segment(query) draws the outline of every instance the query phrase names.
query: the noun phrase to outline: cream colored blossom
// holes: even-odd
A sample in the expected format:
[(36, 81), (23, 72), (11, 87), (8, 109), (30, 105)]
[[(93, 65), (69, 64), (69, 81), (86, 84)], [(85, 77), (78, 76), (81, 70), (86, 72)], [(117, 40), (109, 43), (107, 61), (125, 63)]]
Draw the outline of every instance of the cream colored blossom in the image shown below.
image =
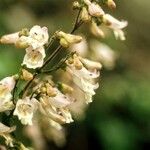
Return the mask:
[[(68, 72), (72, 74), (74, 83), (85, 93), (85, 97), (86, 103), (92, 102), (92, 96), (95, 95), (95, 89), (99, 88), (98, 87), (98, 83), (96, 83), (96, 85), (94, 80), (99, 77), (100, 74), (99, 73), (96, 69), (97, 66), (94, 67), (96, 68), (91, 70), (93, 71), (91, 71), (84, 67), (80, 59), (80, 57), (78, 57), (75, 53), (74, 58), (74, 63), (70, 64), (67, 61), (67, 68), (66, 68)], [(81, 66), (77, 68), (76, 65), (76, 61), (78, 61), (82, 64)]]
[(126, 21), (120, 21), (108, 14), (106, 14), (103, 16), (103, 20), (104, 24), (105, 24), (114, 31), (114, 36), (115, 34), (116, 39), (125, 40), (125, 36), (123, 31), (121, 30), (124, 28), (128, 25), (128, 22)]
[(33, 69), (37, 68), (42, 67), (43, 63), (44, 63), (44, 59), (46, 55), (45, 56), (45, 51), (44, 47), (40, 47), (36, 49), (32, 49), (32, 47), (30, 47), (26, 49), (26, 53), (24, 57), (23, 64), (24, 65), (28, 66), (27, 67), (27, 68), (31, 68)]
[(99, 43), (101, 42), (94, 40), (90, 42), (90, 45), (93, 52), (94, 53), (93, 56), (95, 59), (96, 60), (101, 62), (106, 69), (110, 70), (114, 68), (115, 66), (116, 61), (118, 56), (117, 53), (116, 54), (114, 50), (113, 50), (107, 45), (103, 43)]
[(17, 46), (15, 47), (22, 48), (26, 48), (30, 46), (34, 49), (36, 49), (43, 46), (47, 43), (49, 38), (48, 31), (47, 27), (41, 27), (37, 25), (36, 25), (32, 27), (29, 32), (28, 35), (23, 35), (21, 34), (20, 36), (20, 32), (18, 32), (6, 35), (3, 36), (0, 41), (2, 42), (0, 43), (9, 44), (14, 44)]
[(12, 44), (16, 43), (16, 42), (19, 38), (19, 32), (15, 32), (17, 33), (8, 34), (1, 37), (0, 42), (4, 44)]
[(11, 100), (12, 96), (11, 92), (13, 89), (15, 85), (15, 80), (13, 76), (11, 77), (7, 77), (1, 80), (0, 83), (0, 104), (2, 108), (2, 104), (3, 105)]
[(96, 4), (98, 3), (92, 2), (89, 0), (84, 0), (85, 3), (88, 7), (88, 11), (90, 15), (96, 17), (100, 17), (104, 15), (104, 11), (103, 10), (100, 6), (101, 5)]
[(85, 57), (87, 55), (88, 51), (88, 46), (87, 42), (85, 38), (83, 38), (83, 40), (79, 43), (72, 44), (69, 49), (73, 52), (76, 51), (80, 56)]
[(48, 31), (47, 27), (41, 27), (37, 25), (33, 26), (30, 30), (29, 35), (29, 38), (32, 39), (27, 42), (29, 42), (29, 46), (30, 44), (33, 48), (34, 49), (35, 49), (44, 45), (47, 43), (49, 38)]
[(74, 121), (73, 120), (69, 111), (67, 108), (72, 102), (72, 100), (66, 95), (62, 94), (59, 90), (55, 88), (56, 92), (57, 92), (56, 96), (52, 97), (48, 96), (45, 96), (41, 97), (40, 101), (41, 107), (41, 112), (45, 115), (46, 115), (51, 119), (60, 124), (66, 123), (70, 123)]
[(37, 108), (37, 104), (38, 104), (36, 99), (32, 98), (31, 100), (29, 97), (27, 97), (23, 99), (19, 99), (17, 102), (16, 107), (14, 111), (14, 115), (18, 116), (19, 120), (21, 120), (21, 123), (25, 125), (31, 125), (33, 124), (32, 121), (34, 113), (35, 112)]

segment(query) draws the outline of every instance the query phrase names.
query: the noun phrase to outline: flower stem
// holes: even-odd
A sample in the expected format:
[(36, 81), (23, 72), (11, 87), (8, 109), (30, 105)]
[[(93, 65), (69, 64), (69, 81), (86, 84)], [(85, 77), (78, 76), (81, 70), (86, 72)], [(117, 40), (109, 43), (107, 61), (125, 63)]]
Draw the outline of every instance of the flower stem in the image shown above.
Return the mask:
[[(52, 60), (56, 57), (54, 56), (58, 56), (57, 55), (63, 48), (60, 44), (53, 53), (49, 56), (45, 62), (42, 67), (37, 70), (36, 71), (33, 76), (33, 79), (28, 82), (23, 89), (19, 94), (19, 96), (20, 96), (24, 97), (26, 94), (28, 89), (31, 85), (34, 80), (37, 76), (38, 75), (41, 73), (42, 73), (42, 68), (43, 70), (46, 65), (47, 67), (47, 63), (48, 65), (51, 61)], [(79, 19), (80, 14), (81, 10), (82, 9), (80, 9), (75, 20), (75, 22), (73, 28), (70, 33), (72, 34), (81, 26), (83, 22), (80, 20)], [(55, 71), (57, 68), (56, 66)], [(49, 49), (49, 46), (48, 47)]]

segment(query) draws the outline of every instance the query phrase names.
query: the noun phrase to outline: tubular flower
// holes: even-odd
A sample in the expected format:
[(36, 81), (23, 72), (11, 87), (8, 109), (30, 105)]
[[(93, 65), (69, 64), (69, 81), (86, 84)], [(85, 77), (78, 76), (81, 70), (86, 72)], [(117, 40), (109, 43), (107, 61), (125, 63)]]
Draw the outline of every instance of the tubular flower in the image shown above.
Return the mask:
[(90, 15), (96, 17), (100, 17), (104, 15), (105, 14), (103, 10), (97, 3), (89, 1), (90, 0), (84, 0), (85, 3), (88, 7), (88, 11)]
[(3, 105), (7, 103), (8, 101), (9, 103), (12, 97), (11, 91), (12, 91), (15, 85), (15, 80), (13, 76), (11, 77), (7, 77), (1, 80), (0, 83), (0, 105)]
[(28, 69), (29, 68), (33, 68), (34, 69), (42, 66), (44, 62), (44, 59), (46, 55), (45, 56), (45, 51), (44, 47), (40, 47), (36, 49), (32, 49), (32, 47), (30, 47), (26, 49), (26, 55), (24, 56), (23, 65), (26, 65)]
[(47, 27), (41, 27), (37, 25), (33, 26), (30, 30), (29, 35), (29, 39), (32, 39), (30, 40), (29, 41), (29, 46), (30, 44), (33, 48), (34, 49), (38, 48), (39, 47), (43, 46), (47, 43), (49, 38), (48, 31)]
[[(84, 68), (84, 63), (89, 64), (87, 63), (86, 62), (86, 61), (82, 63), (82, 59), (75, 54), (73, 57), (73, 63), (70, 64), (68, 60), (66, 63), (67, 63), (67, 71), (73, 75), (73, 80), (74, 82), (85, 94), (86, 103), (88, 103), (92, 102), (92, 96), (95, 95), (95, 89), (97, 89), (99, 85), (98, 84), (97, 82), (95, 85), (94, 80), (99, 77), (100, 74), (99, 73), (96, 69), (97, 65), (98, 64), (96, 64), (94, 69), (91, 70), (93, 71), (88, 70), (85, 66)], [(101, 67), (101, 65), (98, 65), (98, 67)], [(93, 68), (93, 66), (91, 67)]]
[(96, 40), (92, 40), (91, 43), (91, 48), (93, 52), (93, 57), (94, 55), (95, 60), (99, 61), (103, 64), (104, 68), (108, 69), (109, 70), (113, 69), (115, 66), (118, 55), (118, 54), (107, 45)]
[(35, 112), (37, 108), (37, 104), (38, 104), (36, 99), (35, 98), (29, 99), (31, 98), (27, 97), (23, 99), (19, 99), (17, 102), (16, 107), (14, 111), (14, 115), (18, 116), (19, 120), (21, 120), (21, 123), (25, 125), (32, 125), (32, 120), (34, 113)]
[(124, 28), (128, 25), (128, 22), (126, 21), (120, 21), (108, 14), (105, 14), (103, 17), (103, 23), (105, 24), (114, 31), (114, 36), (115, 34), (116, 39), (125, 40), (124, 32), (121, 30)]
[(27, 31), (25, 30), (24, 32), (24, 28), (22, 31), (11, 34), (5, 35), (0, 39), (1, 43), (8, 44), (15, 44), (17, 48), (18, 47), (21, 48), (26, 48), (30, 46), (32, 46), (33, 49), (35, 49), (45, 45), (48, 41), (49, 35), (48, 36), (48, 31), (47, 27), (41, 27), (37, 25), (33, 26), (30, 30), (31, 31)]
[(56, 122), (60, 124), (69, 123), (73, 122), (73, 120), (70, 113), (69, 109), (67, 107), (71, 104), (71, 100), (70, 100), (69, 96), (63, 94), (56, 88), (53, 89), (57, 92), (56, 96), (51, 96), (53, 97), (47, 96), (42, 96), (40, 100), (41, 108), (42, 113), (46, 115), (51, 119)]
[(5, 142), (6, 144), (12, 147), (13, 145), (13, 140), (9, 133), (13, 132), (14, 131), (16, 127), (15, 126), (11, 127), (9, 127), (0, 122), (0, 136), (4, 137), (6, 141)]

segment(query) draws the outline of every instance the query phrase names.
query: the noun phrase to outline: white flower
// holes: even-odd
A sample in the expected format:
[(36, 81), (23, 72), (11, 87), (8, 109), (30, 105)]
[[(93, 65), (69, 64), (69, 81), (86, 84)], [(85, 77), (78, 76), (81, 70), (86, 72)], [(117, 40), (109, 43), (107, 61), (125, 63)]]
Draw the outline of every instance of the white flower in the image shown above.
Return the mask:
[(97, 3), (93, 2), (92, 2), (89, 0), (84, 0), (84, 2), (88, 7), (88, 11), (90, 15), (95, 17), (99, 17), (104, 15), (104, 11), (103, 10)]
[(63, 94), (57, 89), (55, 87), (55, 89), (57, 93), (55, 97), (49, 97), (48, 99), (50, 104), (56, 108), (63, 108), (68, 106), (68, 104), (69, 106), (71, 102), (69, 98), (69, 97)]
[(12, 97), (11, 91), (12, 91), (15, 85), (15, 81), (14, 77), (7, 77), (3, 79), (0, 81), (0, 105), (6, 104), (5, 103), (10, 101)]
[(56, 96), (52, 97), (46, 96), (41, 97), (40, 101), (41, 105), (41, 112), (45, 115), (47, 115), (51, 119), (56, 122), (60, 124), (66, 123), (70, 123), (74, 121), (73, 120), (69, 111), (67, 108), (72, 102), (70, 98), (66, 95), (62, 94), (59, 90), (55, 88), (56, 92), (57, 92)]
[(30, 44), (33, 48), (34, 49), (35, 49), (44, 45), (47, 43), (49, 38), (48, 31), (47, 27), (41, 27), (37, 25), (33, 26), (30, 30), (29, 35), (29, 40), (30, 38), (29, 42), (29, 46)]
[[(98, 87), (98, 82), (96, 85), (94, 80), (99, 77), (100, 74), (99, 73), (96, 69), (97, 66), (96, 65), (94, 71), (89, 71), (88, 69), (84, 67), (82, 63), (80, 59), (82, 58), (79, 57), (78, 59), (78, 56), (74, 55), (74, 63), (72, 64), (67, 63), (67, 71), (73, 75), (73, 80), (74, 82), (85, 94), (86, 103), (92, 102), (92, 96), (95, 95), (95, 89), (99, 88)], [(76, 61), (80, 61), (80, 62), (82, 65), (80, 68), (76, 68)], [(92, 70), (93, 70), (93, 66), (92, 65)]]
[(16, 107), (14, 111), (14, 115), (17, 115), (22, 124), (26, 125), (29, 124), (27, 125), (32, 125), (32, 120), (35, 110), (36, 112), (37, 106), (37, 100), (33, 98), (31, 99), (28, 97), (27, 97), (23, 99), (19, 99), (17, 102)]
[(80, 43), (72, 44), (69, 49), (73, 52), (75, 51), (79, 54), (81, 55), (79, 56), (86, 56), (86, 55), (88, 51), (88, 47), (87, 42), (85, 38), (83, 38), (83, 39)]
[(117, 57), (117, 52), (116, 54), (114, 50), (113, 50), (107, 45), (103, 43), (98, 42), (100, 41), (94, 40), (90, 42), (91, 48), (94, 53), (94, 58), (102, 63), (105, 68), (109, 70), (113, 69), (115, 66), (116, 60), (118, 56)]
[[(25, 34), (20, 35), (20, 32), (18, 32), (2, 36), (1, 40), (0, 38), (1, 43), (8, 44), (14, 44), (17, 46), (15, 47), (22, 48), (26, 48), (30, 46), (34, 49), (36, 49), (43, 46), (47, 43), (49, 38), (48, 31), (47, 27), (41, 27), (37, 25), (33, 26), (30, 30), (28, 34), (27, 35), (25, 31)], [(23, 31), (24, 33), (24, 30)]]
[(103, 21), (107, 26), (113, 30), (116, 38), (117, 39), (125, 40), (124, 32), (121, 30), (124, 28), (128, 25), (128, 22), (126, 21), (120, 21), (108, 14), (105, 14), (103, 17)]
[(92, 3), (88, 5), (88, 11), (91, 16), (98, 17), (103, 16), (105, 14), (102, 8), (97, 4), (93, 2)]
[(15, 32), (17, 33), (8, 34), (1, 37), (0, 42), (4, 44), (12, 44), (16, 43), (16, 42), (19, 38), (19, 32)]
[(45, 51), (44, 47), (40, 47), (36, 49), (32, 49), (32, 47), (30, 47), (26, 49), (26, 53), (24, 57), (23, 64), (24, 65), (26, 65), (28, 69), (29, 68), (33, 68), (33, 69), (37, 68), (42, 67), (43, 63), (44, 63), (44, 59), (46, 55), (45, 56)]

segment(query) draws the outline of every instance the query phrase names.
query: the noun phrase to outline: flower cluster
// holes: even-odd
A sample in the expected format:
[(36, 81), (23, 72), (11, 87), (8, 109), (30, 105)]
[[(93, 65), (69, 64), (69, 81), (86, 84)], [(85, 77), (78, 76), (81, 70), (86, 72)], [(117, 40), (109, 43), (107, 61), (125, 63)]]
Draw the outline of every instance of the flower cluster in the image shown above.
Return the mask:
[(45, 56), (46, 56), (44, 46), (48, 41), (49, 38), (48, 31), (47, 27), (41, 27), (37, 25), (34, 25), (30, 30), (26, 29), (22, 29), (22, 31), (15, 33), (7, 35), (4, 35), (1, 39), (1, 43), (10, 44), (15, 44), (16, 47), (21, 48), (26, 48), (26, 53), (24, 57), (23, 63), (22, 64), (27, 66), (27, 68), (30, 68), (35, 69), (41, 67), (43, 64)]
[[(104, 34), (100, 27), (101, 23), (102, 24), (113, 30), (114, 34), (116, 38), (116, 39), (125, 40), (125, 36), (123, 31), (121, 30), (126, 27), (128, 23), (126, 22), (128, 21), (120, 21), (115, 18), (109, 14), (105, 13), (101, 6), (100, 6), (96, 0), (91, 1), (89, 0), (83, 0), (83, 4), (78, 4), (79, 6), (77, 7), (81, 8), (81, 17), (82, 21), (87, 22), (91, 22), (91, 30), (93, 34), (100, 37), (104, 37)], [(108, 6), (109, 8), (113, 8), (113, 10), (116, 6), (115, 2), (112, 0), (106, 0), (105, 2)]]
[[(84, 22), (91, 22), (93, 27), (92, 31), (98, 35), (102, 35), (103, 33), (99, 27), (100, 24), (104, 24), (113, 30), (116, 37), (125, 40), (124, 32), (121, 30), (128, 25), (126, 21), (119, 21), (110, 15), (105, 13), (96, 0), (91, 1), (89, 0), (84, 0), (80, 3), (76, 2), (74, 4), (74, 8), (79, 9), (79, 13), (75, 22), (73, 29), (69, 34), (62, 31), (58, 31), (49, 38), (48, 29), (47, 27), (41, 27), (37, 25), (34, 26), (30, 29), (22, 29), (21, 31), (2, 36), (0, 42), (4, 44), (14, 44), (17, 48), (21, 48), (25, 49), (25, 55), (19, 72), (15, 75), (5, 78), (0, 81), (0, 112), (7, 112), (9, 123), (16, 117), (20, 120), (23, 125), (39, 125), (41, 129), (43, 129), (47, 131), (46, 135), (51, 135), (56, 143), (58, 143), (57, 138), (65, 142), (63, 125), (66, 124), (71, 123), (75, 120), (72, 114), (73, 110), (77, 110), (82, 98), (82, 106), (85, 106), (93, 101), (93, 97), (96, 93), (95, 92), (99, 85), (98, 80), (102, 66), (100, 62), (106, 66), (111, 68), (114, 64), (114, 53), (109, 48), (104, 45), (102, 49), (106, 51), (99, 50), (99, 45), (94, 44), (95, 54), (97, 55), (98, 61), (93, 61), (89, 59), (85, 58), (80, 55), (80, 50), (87, 49), (86, 42), (82, 36), (73, 34)], [(13, 127), (8, 127), (0, 123), (0, 136), (3, 136), (6, 140), (6, 145), (14, 148), (17, 142), (8, 134), (16, 129)], [(56, 65), (55, 62), (49, 70), (49, 65), (61, 50), (65, 50), (66, 55), (62, 57)], [(62, 81), (61, 78), (59, 82), (55, 80), (55, 76), (50, 76), (51, 72), (55, 72), (60, 69), (62, 72), (61, 77), (66, 80)], [(46, 56), (45, 50), (52, 50), (51, 41), (55, 42), (58, 47)], [(113, 0), (106, 0), (106, 4), (111, 8), (115, 8), (115, 4)], [(22, 143), (18, 144), (20, 149), (26, 149)], [(77, 47), (79, 48), (79, 54), (77, 51)], [(61, 136), (57, 136), (59, 132)], [(80, 94), (84, 96), (79, 97)], [(74, 46), (75, 43), (78, 47)], [(100, 51), (97, 54), (96, 51)], [(101, 61), (98, 60), (100, 57)]]

